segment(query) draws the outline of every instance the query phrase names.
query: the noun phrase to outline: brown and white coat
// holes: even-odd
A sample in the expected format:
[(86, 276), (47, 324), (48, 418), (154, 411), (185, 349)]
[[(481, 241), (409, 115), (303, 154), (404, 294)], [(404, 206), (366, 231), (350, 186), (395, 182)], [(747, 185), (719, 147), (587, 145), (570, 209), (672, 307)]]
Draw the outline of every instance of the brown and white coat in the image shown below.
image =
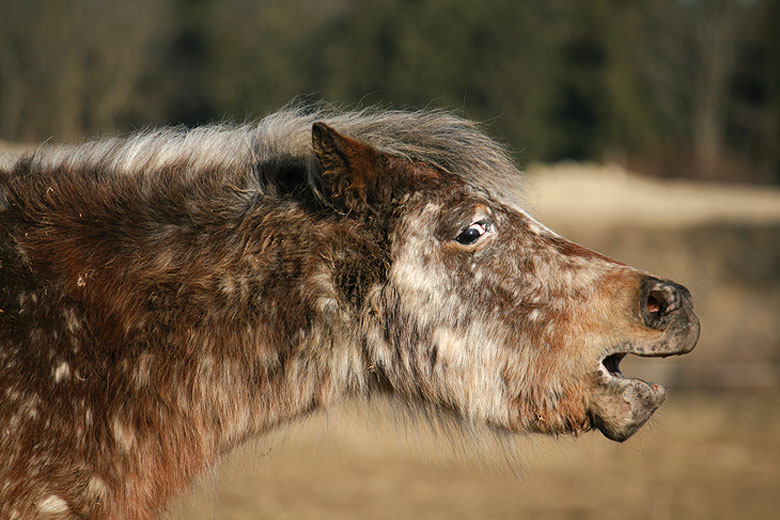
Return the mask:
[(662, 387), (620, 375), (618, 363), (626, 353), (655, 356), (685, 353), (694, 347), (700, 330), (687, 290), (566, 241), (529, 216), (516, 196), (518, 173), (505, 151), (471, 122), (441, 112), (351, 112), (288, 109), (265, 118), (255, 127), (159, 130), (77, 146), (48, 149), (21, 158), (0, 172), (0, 518), (151, 518), (224, 453), (253, 436), (349, 396), (390, 395), (413, 406), (454, 417), (466, 428), (476, 424), (511, 432), (576, 433), (596, 427), (613, 440), (623, 440), (635, 432), (665, 399)]

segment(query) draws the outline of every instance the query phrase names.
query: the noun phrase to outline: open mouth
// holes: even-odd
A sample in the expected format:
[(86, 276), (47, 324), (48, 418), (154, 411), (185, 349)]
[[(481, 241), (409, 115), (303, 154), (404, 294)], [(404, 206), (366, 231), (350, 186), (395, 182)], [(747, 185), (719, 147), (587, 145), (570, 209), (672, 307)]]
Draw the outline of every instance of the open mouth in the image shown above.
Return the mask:
[[(602, 383), (606, 384), (612, 379), (626, 379), (640, 381), (650, 386), (654, 391), (661, 387), (656, 383), (644, 381), (638, 378), (627, 378), (622, 372), (620, 368), (620, 363), (627, 354), (626, 352), (619, 352), (608, 355), (601, 361), (601, 365), (599, 367), (599, 372), (601, 377)], [(635, 354), (644, 357), (666, 357), (672, 354), (665, 354), (658, 356)]]
[(616, 353), (607, 356), (602, 360), (600, 370), (602, 373), (606, 370), (607, 375), (611, 377), (616, 377), (621, 378), (624, 376), (620, 370), (619, 365), (621, 361), (625, 356), (625, 353)]
[(625, 376), (620, 369), (620, 362), (630, 353), (643, 357), (661, 357), (677, 354), (673, 352), (660, 352), (653, 348), (637, 348), (633, 346), (626, 346), (624, 351), (614, 352), (605, 356), (598, 365), (598, 381), (591, 404), (592, 425), (601, 431), (608, 438), (617, 441), (624, 441), (636, 432), (652, 415), (657, 408), (666, 400), (666, 390), (659, 384)]
[[(659, 384), (642, 380), (638, 378), (630, 378), (625, 376), (620, 369), (620, 363), (627, 354), (627, 352), (617, 352), (608, 355), (603, 358), (599, 367), (599, 376), (601, 385), (618, 385), (622, 387), (629, 385), (645, 385), (649, 391), (656, 395), (659, 400), (658, 405), (660, 405), (664, 398), (664, 388)], [(643, 357), (666, 357), (666, 354), (660, 356), (637, 353), (634, 354)]]

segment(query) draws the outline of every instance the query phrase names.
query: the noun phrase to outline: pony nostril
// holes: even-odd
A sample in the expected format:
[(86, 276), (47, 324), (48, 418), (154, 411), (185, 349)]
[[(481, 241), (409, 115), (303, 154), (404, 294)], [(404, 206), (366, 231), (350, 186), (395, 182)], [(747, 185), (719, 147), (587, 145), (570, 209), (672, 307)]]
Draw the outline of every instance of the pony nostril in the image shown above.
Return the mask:
[(648, 297), (647, 306), (648, 312), (655, 313), (661, 315), (670, 313), (680, 307), (680, 297), (676, 288), (671, 284), (660, 284), (649, 292)]
[(646, 293), (645, 299), (642, 311), (644, 320), (647, 325), (651, 327), (657, 328), (663, 325), (663, 318), (682, 307), (682, 298), (677, 285), (671, 282), (666, 282), (658, 281), (649, 287)]
[(661, 302), (655, 295), (651, 293), (648, 297), (647, 307), (647, 311), (652, 314), (659, 314), (663, 308)]

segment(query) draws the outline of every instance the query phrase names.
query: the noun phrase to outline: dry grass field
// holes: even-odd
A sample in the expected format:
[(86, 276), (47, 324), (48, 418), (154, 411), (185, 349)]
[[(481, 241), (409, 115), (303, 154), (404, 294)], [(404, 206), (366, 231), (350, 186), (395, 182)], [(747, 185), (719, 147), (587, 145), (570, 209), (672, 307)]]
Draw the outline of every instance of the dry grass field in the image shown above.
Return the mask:
[(668, 400), (644, 429), (624, 444), (616, 444), (593, 432), (578, 439), (517, 438), (506, 449), (474, 447), (467, 442), (432, 436), (426, 426), (400, 424), (387, 409), (351, 403), (280, 431), (233, 455), (190, 494), (181, 498), (168, 516), (169, 520), (328, 519), (471, 519), (539, 518), (548, 519), (774, 519), (780, 510), (780, 296), (780, 190), (641, 179), (616, 168), (566, 165), (531, 169), (525, 194), (533, 214), (565, 236), (626, 262), (682, 282), (691, 289), (704, 327), (698, 348), (688, 356), (657, 361), (626, 359), (624, 373), (658, 381), (672, 388)]
[(773, 519), (780, 508), (780, 392), (703, 394), (677, 391), (646, 428), (624, 444), (615, 444), (592, 432), (579, 439), (524, 438), (512, 443), (511, 449), (518, 457), (510, 466), (497, 450), (488, 450), (484, 460), (477, 460), (478, 451), (459, 455), (444, 438), (437, 447), (429, 434), (415, 440), (419, 427), (401, 431), (387, 424), (384, 414), (359, 412), (352, 406), (334, 416), (320, 416), (241, 451), (201, 485), (198, 492), (181, 499), (168, 518), (185, 520), (312, 519), (498, 519), (521, 518), (566, 519)]

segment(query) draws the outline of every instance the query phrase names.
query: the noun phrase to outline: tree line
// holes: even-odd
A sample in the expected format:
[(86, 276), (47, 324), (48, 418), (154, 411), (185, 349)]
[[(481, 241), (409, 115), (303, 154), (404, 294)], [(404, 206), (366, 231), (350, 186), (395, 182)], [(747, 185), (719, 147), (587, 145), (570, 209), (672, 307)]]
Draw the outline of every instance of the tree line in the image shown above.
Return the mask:
[(518, 151), (518, 162), (572, 160), (616, 161), (651, 174), (780, 184), (780, 75), (779, 0), (593, 0), (585, 3), (562, 0), (290, 0), (282, 3), (268, 0), (4, 0), (0, 22), (0, 140), (70, 141), (152, 125), (252, 120), (298, 97), (353, 106), (378, 105), (389, 108), (447, 108), (486, 122), (488, 129)]

